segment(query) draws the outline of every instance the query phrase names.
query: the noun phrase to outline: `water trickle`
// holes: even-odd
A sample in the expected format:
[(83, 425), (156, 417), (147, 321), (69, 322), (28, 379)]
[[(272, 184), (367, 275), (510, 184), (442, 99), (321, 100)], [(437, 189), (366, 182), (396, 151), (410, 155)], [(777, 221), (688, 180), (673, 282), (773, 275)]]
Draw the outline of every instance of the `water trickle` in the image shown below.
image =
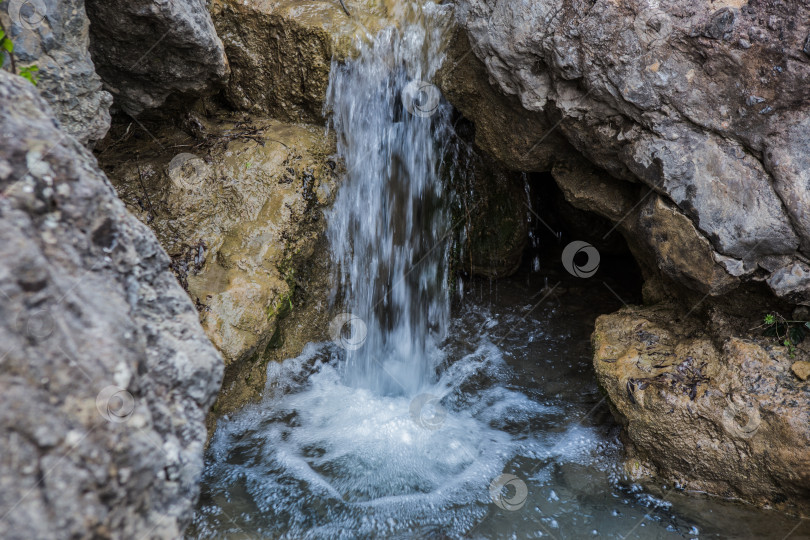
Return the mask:
[(437, 88), (429, 83), (441, 65), (449, 8), (427, 3), (423, 7), (411, 6), (401, 28), (387, 27), (371, 43), (362, 47), (357, 60), (332, 67), (326, 105), (338, 142), (338, 152), (346, 164), (346, 178), (330, 216), (328, 233), (344, 304), (365, 337), (362, 346), (347, 347), (343, 376), (348, 384), (384, 394), (413, 395), (434, 377), (438, 343), (445, 336), (449, 317), (448, 276), (447, 267), (450, 229), (447, 194), (440, 178), (442, 150), (449, 137), (449, 111)]

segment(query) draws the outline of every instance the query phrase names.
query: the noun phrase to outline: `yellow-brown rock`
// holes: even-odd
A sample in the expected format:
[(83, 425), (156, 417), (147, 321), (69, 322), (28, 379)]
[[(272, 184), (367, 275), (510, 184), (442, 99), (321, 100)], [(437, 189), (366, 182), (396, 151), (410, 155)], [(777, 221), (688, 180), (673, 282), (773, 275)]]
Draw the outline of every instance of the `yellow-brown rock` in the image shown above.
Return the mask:
[(294, 122), (323, 122), (322, 112), (332, 59), (342, 60), (350, 56), (353, 40), (373, 36), (380, 29), (389, 9), (386, 3), (378, 3), (345, 1), (351, 17), (345, 13), (337, 0), (321, 1), (273, 0), (213, 0), (210, 9), (218, 35), (222, 39), (231, 67), (232, 74), (227, 90), (227, 98), (235, 108)]
[(670, 305), (625, 308), (616, 313), (598, 317), (592, 340), (595, 352), (594, 364), (599, 382), (606, 392), (615, 415), (623, 428), (622, 436), (627, 448), (627, 472), (632, 476), (653, 477), (686, 488), (805, 513), (810, 505), (810, 398), (805, 385), (797, 380), (790, 371), (792, 361), (784, 348), (757, 338), (728, 337), (721, 340), (699, 320), (685, 317)]
[(295, 270), (313, 255), (324, 224), (321, 208), (331, 203), (337, 182), (336, 163), (331, 158), (335, 142), (326, 136), (322, 127), (287, 124), (264, 118), (248, 120), (223, 114), (212, 120), (194, 119), (199, 133), (195, 139), (177, 128), (165, 127), (152, 132), (155, 139), (143, 137), (140, 142), (128, 139), (118, 147), (114, 144), (100, 151), (100, 160), (129, 210), (151, 226), (172, 259), (173, 270), (197, 305), (206, 334), (225, 357), (226, 371), (220, 402), (230, 391), (240, 395), (230, 400), (242, 403), (254, 391), (243, 384), (269, 346), (279, 346), (278, 323), (294, 306), (298, 278)]

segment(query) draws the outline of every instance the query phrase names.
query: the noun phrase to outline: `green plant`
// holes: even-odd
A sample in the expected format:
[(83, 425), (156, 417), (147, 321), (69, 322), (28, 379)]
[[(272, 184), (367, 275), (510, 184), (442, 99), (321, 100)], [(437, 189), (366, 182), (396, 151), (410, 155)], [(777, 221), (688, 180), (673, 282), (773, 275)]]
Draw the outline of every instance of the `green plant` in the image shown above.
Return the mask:
[(796, 354), (796, 346), (804, 340), (810, 327), (810, 322), (789, 320), (774, 311), (765, 315), (763, 320), (763, 324), (755, 328), (763, 328), (763, 336), (775, 337), (780, 343), (786, 347), (790, 358), (794, 358)]
[[(14, 44), (7, 35), (4, 27), (0, 24), (0, 52), (3, 56), (7, 53), (9, 57), (11, 72), (24, 78), (36, 86), (38, 82), (38, 76), (36, 73), (40, 69), (35, 65), (21, 67), (18, 73), (14, 53)], [(5, 59), (0, 55), (1, 62), (0, 63), (0, 67), (5, 64)]]

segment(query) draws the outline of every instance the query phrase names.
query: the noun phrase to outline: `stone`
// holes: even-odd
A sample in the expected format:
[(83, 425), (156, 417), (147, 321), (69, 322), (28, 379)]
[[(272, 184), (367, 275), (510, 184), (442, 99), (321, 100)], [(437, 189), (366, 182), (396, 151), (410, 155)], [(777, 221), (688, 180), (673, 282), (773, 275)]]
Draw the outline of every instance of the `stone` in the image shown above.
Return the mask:
[[(549, 171), (573, 148), (601, 172), (612, 187), (642, 182), (648, 188), (631, 197), (630, 206), (642, 205), (653, 191), (674, 205), (709, 244), (710, 252), (701, 248), (708, 269), (718, 261), (744, 283), (769, 278), (773, 271), (757, 272), (781, 257), (799, 265), (810, 253), (806, 151), (810, 66), (808, 59), (786, 44), (802, 47), (810, 30), (810, 6), (773, 3), (739, 6), (733, 3), (707, 4), (694, 0), (649, 8), (625, 1), (576, 6), (563, 10), (551, 1), (516, 4), (485, 0), (460, 0), (456, 10), (460, 30), (449, 55), (441, 85), (446, 97), (475, 125), (478, 145), (513, 171)], [(719, 276), (712, 272), (669, 272), (680, 286), (697, 291), (722, 291), (710, 282)], [(642, 258), (655, 257), (646, 231), (621, 224), (630, 245), (645, 246)], [(740, 80), (747, 81), (745, 91), (740, 91)], [(748, 48), (740, 50), (742, 39)], [(664, 257), (659, 264), (670, 265)]]
[(797, 377), (803, 381), (806, 381), (810, 376), (810, 362), (806, 361), (796, 361), (791, 366), (791, 370)]
[(23, 67), (36, 66), (37, 88), (52, 108), (64, 131), (85, 145), (104, 137), (110, 125), (109, 109), (112, 103), (112, 96), (102, 89), (101, 78), (96, 74), (89, 50), (89, 22), (85, 13), (84, 0), (42, 0), (37, 2), (7, 2), (7, 10), (0, 11), (0, 20), (14, 45), (14, 54), (18, 70)]
[(661, 197), (656, 195), (647, 199), (642, 206), (632, 233), (646, 240), (645, 253), (655, 253), (655, 259), (652, 264), (657, 266), (664, 274), (676, 282), (688, 284), (691, 289), (714, 296), (726, 293), (737, 287), (739, 279), (729, 274), (724, 267), (713, 258), (714, 253), (708, 240), (701, 234), (687, 217), (677, 209), (675, 205), (669, 204)]
[(347, 16), (337, 1), (308, 1), (284, 0), (280, 2), (269, 2), (261, 0), (213, 0), (211, 12), (218, 33), (225, 45), (232, 71), (226, 94), (231, 105), (239, 109), (288, 121), (320, 123), (324, 121), (323, 108), (332, 62), (345, 60), (351, 53), (353, 40), (372, 37), (381, 26), (389, 9), (387, 3), (381, 3), (379, 7), (371, 11), (352, 5), (352, 17)]
[(193, 305), (168, 268), (171, 261), (150, 230), (127, 212), (92, 156), (75, 138), (60, 131), (53, 112), (29, 82), (0, 70), (0, 265), (0, 411), (0, 537), (10, 539), (179, 537), (191, 519), (196, 502), (206, 439), (205, 416), (218, 391), (222, 375), (222, 360), (202, 330)]
[[(99, 159), (124, 202), (133, 213), (152, 228), (172, 259), (172, 268), (198, 308), (203, 329), (225, 359), (225, 378), (217, 409), (220, 414), (257, 396), (263, 387), (264, 369), (253, 369), (264, 364), (265, 352), (280, 345), (279, 323), (303, 302), (301, 267), (314, 257), (329, 257), (325, 249), (314, 251), (326, 225), (322, 210), (330, 205), (337, 190), (338, 166), (333, 157), (335, 141), (322, 127), (288, 124), (258, 116), (245, 121), (244, 115), (220, 112), (209, 118), (198, 116), (193, 119), (201, 138), (196, 138), (171, 125), (148, 127), (153, 135), (115, 146), (116, 133), (98, 149)], [(313, 327), (313, 340), (321, 334)]]
[(107, 90), (113, 94), (116, 105), (129, 114), (137, 116), (145, 110), (160, 107), (170, 95), (178, 95), (184, 98), (210, 95), (228, 80), (229, 69), (223, 46), (217, 34), (203, 0), (86, 0), (87, 14), (91, 22), (90, 48), (97, 71), (103, 80)]
[(673, 305), (661, 304), (653, 306), (625, 308), (614, 314), (599, 316), (593, 336), (594, 365), (599, 383), (606, 392), (614, 415), (621, 425), (629, 472), (638, 480), (680, 485), (684, 489), (728, 497), (804, 514), (810, 507), (810, 398), (804, 385), (793, 376), (788, 351), (754, 335), (730, 336), (729, 329), (685, 314)]

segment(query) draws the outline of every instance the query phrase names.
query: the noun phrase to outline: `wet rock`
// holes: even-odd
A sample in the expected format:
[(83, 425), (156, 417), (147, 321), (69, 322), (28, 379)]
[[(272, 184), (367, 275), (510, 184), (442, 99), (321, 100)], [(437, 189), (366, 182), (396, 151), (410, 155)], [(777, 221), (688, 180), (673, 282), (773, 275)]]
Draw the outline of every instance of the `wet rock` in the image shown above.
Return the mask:
[(298, 289), (303, 283), (296, 272), (315, 255), (315, 247), (326, 223), (321, 210), (332, 202), (339, 172), (332, 157), (335, 142), (324, 135), (323, 127), (286, 124), (265, 118), (248, 118), (220, 113), (214, 118), (195, 118), (205, 138), (199, 140), (172, 126), (149, 127), (158, 142), (145, 137), (140, 144), (130, 141), (115, 147), (116, 133), (108, 139), (112, 146), (100, 148), (99, 159), (125, 203), (137, 217), (148, 223), (172, 258), (173, 269), (197, 306), (204, 330), (226, 360), (226, 373), (217, 411), (245, 402), (262, 390), (265, 370), (254, 370), (266, 351), (280, 346), (279, 322), (295, 309), (305, 292)]
[(465, 273), (496, 279), (514, 274), (520, 266), (529, 236), (530, 209), (525, 176), (508, 170), (472, 144), (460, 140), (457, 147), (459, 151), (450, 158), (454, 164), (454, 170), (450, 180), (457, 197), (458, 206), (453, 209), (453, 222), (458, 230), (454, 260)]
[(810, 507), (810, 399), (803, 384), (792, 375), (789, 351), (752, 336), (736, 336), (728, 329), (687, 317), (673, 306), (626, 307), (615, 314), (599, 316), (592, 339), (595, 351), (594, 364), (599, 382), (608, 394), (614, 414), (623, 428), (622, 437), (627, 449), (627, 472), (635, 477), (654, 477), (656, 483), (672, 483), (684, 489), (705, 492), (803, 513)]
[(29, 82), (0, 70), (0, 284), (0, 448), (0, 537), (10, 539), (179, 537), (190, 520), (196, 500), (206, 434), (204, 417), (218, 390), (222, 374), (222, 361), (200, 327), (194, 307), (169, 270), (169, 259), (150, 230), (127, 212), (91, 155), (76, 139), (60, 131), (52, 111)]
[(54, 0), (45, 0), (37, 2), (6, 2), (6, 9), (0, 11), (0, 19), (14, 45), (14, 53), (17, 69), (34, 65), (39, 69), (34, 73), (38, 78), (37, 89), (48, 102), (58, 118), (63, 130), (84, 144), (103, 138), (110, 126), (109, 109), (113, 98), (102, 89), (101, 79), (96, 73), (88, 50), (89, 40), (89, 25), (83, 0), (58, 1)]
[(227, 89), (228, 100), (236, 108), (293, 122), (323, 122), (323, 108), (332, 60), (343, 61), (350, 53), (352, 40), (356, 37), (371, 36), (376, 32), (387, 12), (385, 3), (370, 11), (353, 5), (350, 18), (336, 1), (296, 1), (268, 2), (256, 0), (214, 0), (210, 9), (218, 34), (222, 38), (231, 64), (232, 74)]
[(116, 104), (128, 113), (136, 116), (144, 110), (160, 107), (169, 95), (196, 96), (209, 94), (227, 81), (229, 70), (222, 43), (216, 33), (205, 3), (201, 0), (174, 0), (167, 2), (152, 0), (86, 0), (87, 13), (91, 23), (91, 50), (96, 67), (105, 84), (105, 88), (113, 94)]

